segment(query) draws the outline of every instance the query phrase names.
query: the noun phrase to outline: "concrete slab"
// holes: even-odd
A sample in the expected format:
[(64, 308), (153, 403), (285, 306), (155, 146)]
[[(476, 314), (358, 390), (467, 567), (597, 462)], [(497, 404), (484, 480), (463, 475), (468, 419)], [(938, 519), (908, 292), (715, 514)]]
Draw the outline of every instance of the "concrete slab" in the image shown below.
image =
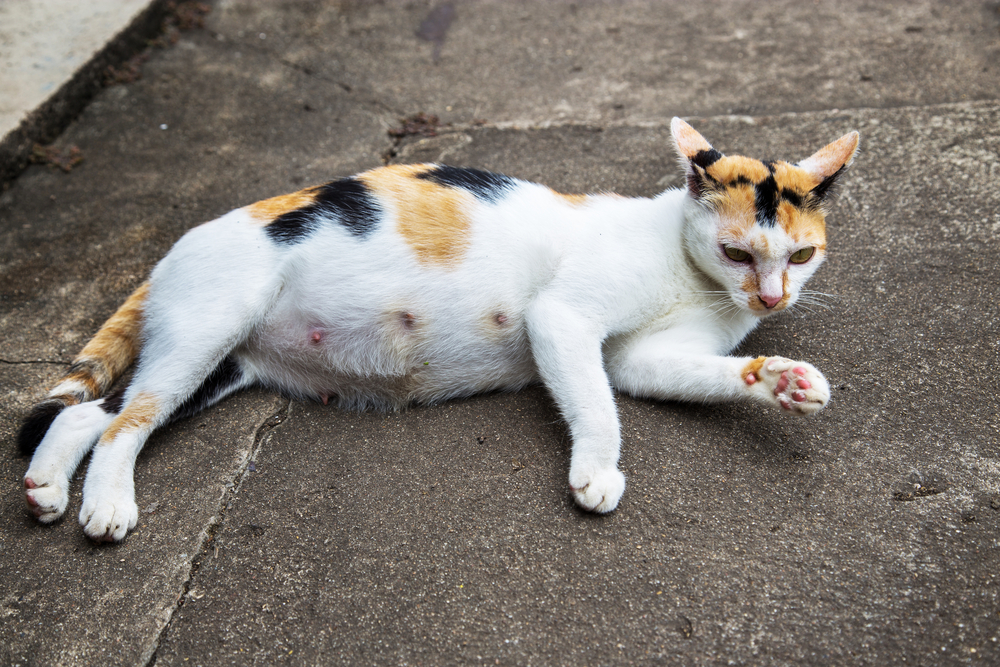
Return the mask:
[[(431, 3), (216, 3), (206, 31), (189, 33), (173, 48), (153, 52), (140, 81), (105, 89), (56, 143), (80, 145), (86, 161), (67, 175), (32, 166), (0, 198), (0, 387), (0, 512), (0, 663), (47, 664), (387, 663), (988, 664), (999, 661), (995, 535), (1000, 514), (997, 253), (997, 21), (992, 3), (841, 3), (834, 9), (791, 3), (517, 3), (459, 3), (434, 66), (433, 45), (414, 36)], [(831, 410), (808, 422), (784, 421), (741, 406), (710, 408), (620, 400), (629, 486), (621, 510), (604, 519), (578, 513), (564, 491), (568, 442), (544, 391), (492, 396), (394, 415), (348, 414), (251, 391), (157, 435), (137, 464), (140, 528), (121, 547), (93, 547), (76, 526), (80, 481), (74, 482), (68, 519), (50, 528), (33, 524), (23, 509), (20, 482), (27, 463), (12, 453), (16, 420), (184, 229), (241, 204), (394, 160), (439, 159), (501, 170), (570, 191), (609, 189), (642, 196), (679, 183), (664, 124), (674, 112), (690, 117), (719, 148), (799, 158), (850, 128), (862, 130), (863, 149), (831, 219), (831, 260), (811, 286), (830, 294), (831, 310), (799, 311), (767, 323), (744, 348), (810, 358), (836, 382)], [(436, 138), (392, 141), (384, 129), (420, 110), (455, 124)]]
[(948, 2), (871, 3), (861, 0), (833, 3), (755, 2), (744, 0), (708, 2), (454, 2), (454, 16), (445, 33), (438, 63), (433, 61), (434, 45), (417, 37), (417, 28), (439, 2), (256, 3), (251, 0), (222, 0), (210, 19), (209, 28), (248, 48), (259, 49), (328, 80), (370, 92), (402, 116), (424, 111), (439, 115), (444, 122), (470, 123), (477, 119), (528, 127), (554, 123), (655, 124), (674, 115), (760, 114), (838, 108), (891, 107), (996, 98), (1000, 83), (1000, 14), (993, 3), (971, 0)]
[(125, 28), (150, 4), (150, 0), (95, 0), (84, 3), (68, 0), (36, 0), (32, 2), (11, 2), (0, 4), (0, 68), (4, 73), (0, 90), (0, 138), (17, 127), (26, 115), (41, 105), (66, 83), (110, 41)]
[(83, 3), (70, 0), (36, 0), (0, 3), (0, 116), (0, 187), (17, 176), (28, 160), (36, 143), (48, 143), (56, 137), (104, 84), (109, 69), (145, 48), (147, 41), (158, 34), (163, 18), (175, 4), (160, 0), (98, 0)]

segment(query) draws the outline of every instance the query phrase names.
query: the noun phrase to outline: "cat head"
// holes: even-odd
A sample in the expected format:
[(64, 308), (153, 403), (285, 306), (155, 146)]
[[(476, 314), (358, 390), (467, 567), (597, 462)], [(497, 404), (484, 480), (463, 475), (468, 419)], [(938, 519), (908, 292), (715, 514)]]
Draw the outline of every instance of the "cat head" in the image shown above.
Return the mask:
[(697, 265), (724, 287), (737, 306), (761, 317), (787, 308), (798, 299), (801, 288), (824, 260), (826, 252), (825, 205), (838, 178), (852, 162), (858, 147), (858, 132), (850, 132), (797, 164), (780, 161), (762, 161), (740, 156), (726, 156), (716, 150), (691, 126), (679, 118), (673, 118), (671, 127), (674, 143), (686, 171), (688, 200), (686, 204), (685, 241), (687, 248)]

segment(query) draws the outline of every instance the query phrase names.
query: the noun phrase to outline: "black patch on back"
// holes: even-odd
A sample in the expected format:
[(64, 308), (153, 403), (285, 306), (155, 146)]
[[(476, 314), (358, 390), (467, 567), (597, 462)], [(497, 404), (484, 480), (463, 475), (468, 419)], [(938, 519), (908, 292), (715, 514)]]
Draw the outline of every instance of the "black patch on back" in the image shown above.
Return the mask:
[(516, 184), (516, 180), (505, 175), (471, 168), (464, 168), (444, 166), (440, 166), (420, 174), (416, 178), (428, 180), (444, 186), (464, 189), (472, 194), (479, 200), (490, 203), (495, 203), (504, 197)]
[(169, 421), (174, 421), (191, 416), (212, 405), (220, 400), (237, 388), (244, 385), (244, 374), (238, 362), (232, 356), (227, 356), (208, 376), (197, 390), (181, 405), (172, 414)]
[(352, 177), (331, 182), (314, 189), (316, 197), (312, 203), (279, 216), (265, 228), (270, 238), (277, 243), (289, 245), (302, 241), (318, 228), (324, 220), (334, 219), (355, 236), (363, 237), (373, 230), (381, 211), (376, 201), (367, 188), (360, 180)]
[(106, 413), (116, 415), (120, 413), (123, 406), (124, 396), (127, 387), (123, 387), (106, 396), (100, 407)]
[(35, 405), (22, 424), (17, 437), (18, 448), (21, 454), (27, 456), (33, 454), (53, 422), (58, 415), (66, 406), (63, 402), (57, 399), (47, 399)]

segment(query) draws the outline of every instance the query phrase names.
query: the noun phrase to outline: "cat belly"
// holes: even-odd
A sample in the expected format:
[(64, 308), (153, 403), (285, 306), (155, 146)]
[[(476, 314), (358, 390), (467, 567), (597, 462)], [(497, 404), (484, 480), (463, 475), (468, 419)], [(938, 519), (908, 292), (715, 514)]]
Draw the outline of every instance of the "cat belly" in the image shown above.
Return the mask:
[(344, 407), (397, 409), (413, 403), (428, 403), (495, 390), (515, 390), (537, 381), (537, 373), (520, 316), (508, 310), (491, 309), (477, 317), (455, 317), (452, 313), (388, 306), (378, 309), (352, 309), (341, 313), (277, 313), (234, 353), (244, 368), (263, 384), (297, 397), (331, 400)]

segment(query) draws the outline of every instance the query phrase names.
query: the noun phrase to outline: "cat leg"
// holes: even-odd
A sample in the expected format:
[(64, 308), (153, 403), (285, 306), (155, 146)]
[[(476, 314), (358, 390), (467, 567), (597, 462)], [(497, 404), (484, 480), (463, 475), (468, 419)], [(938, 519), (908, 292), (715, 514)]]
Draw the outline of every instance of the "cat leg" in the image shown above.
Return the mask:
[(36, 450), (24, 478), (25, 499), (30, 511), (42, 523), (51, 523), (61, 517), (67, 507), (70, 478), (87, 452), (91, 450), (114, 416), (114, 411), (106, 408), (105, 398), (67, 407), (58, 414)]
[(603, 332), (594, 330), (592, 322), (560, 303), (539, 296), (528, 310), (526, 319), (533, 356), (541, 377), (568, 423), (572, 441), (572, 448), (569, 481), (576, 502), (585, 509), (600, 513), (610, 512), (616, 508), (625, 488), (625, 477), (617, 468), (620, 451), (620, 428), (612, 390), (603, 366), (601, 347)]
[(828, 403), (830, 395), (829, 386), (824, 376), (810, 364), (777, 357), (728, 357), (714, 354), (711, 334), (700, 330), (675, 328), (636, 338), (610, 346), (607, 355), (607, 370), (615, 387), (634, 396), (667, 400), (710, 402), (750, 399), (772, 406), (785, 414), (804, 415), (815, 413)]
[[(179, 359), (164, 359), (158, 363), (141, 366), (126, 393), (121, 411), (113, 417), (94, 448), (83, 491), (83, 499), (79, 519), (87, 536), (97, 541), (121, 541), (138, 521), (138, 508), (135, 502), (133, 473), (136, 458), (150, 435), (156, 428), (172, 420), (193, 414), (217, 402), (226, 396), (253, 383), (253, 378), (246, 374), (234, 358), (227, 357), (217, 364), (211, 374), (197, 369), (211, 368), (211, 362), (193, 355), (176, 364)], [(202, 384), (193, 392), (185, 389), (197, 384), (200, 379)]]

